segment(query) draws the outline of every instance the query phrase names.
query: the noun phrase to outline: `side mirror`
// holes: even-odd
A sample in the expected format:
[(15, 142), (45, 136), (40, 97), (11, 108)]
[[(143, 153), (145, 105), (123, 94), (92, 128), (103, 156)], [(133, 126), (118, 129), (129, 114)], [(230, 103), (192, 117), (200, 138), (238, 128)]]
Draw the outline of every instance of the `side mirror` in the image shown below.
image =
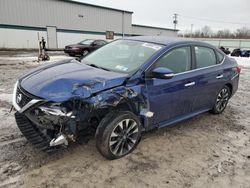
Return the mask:
[(152, 77), (154, 78), (165, 79), (169, 79), (173, 78), (175, 74), (174, 73), (173, 71), (167, 68), (163, 67), (157, 67), (159, 68), (155, 68), (152, 72)]
[(90, 45), (95, 46), (98, 44), (95, 42), (94, 42)]

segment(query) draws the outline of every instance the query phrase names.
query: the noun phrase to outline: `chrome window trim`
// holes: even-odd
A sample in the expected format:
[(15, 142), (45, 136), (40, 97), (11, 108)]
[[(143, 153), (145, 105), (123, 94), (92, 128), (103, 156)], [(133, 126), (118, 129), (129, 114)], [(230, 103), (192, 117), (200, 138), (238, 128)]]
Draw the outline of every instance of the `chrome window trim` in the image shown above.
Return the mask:
[(16, 101), (16, 95), (17, 89), (19, 82), (17, 81), (14, 86), (13, 94), (12, 99), (12, 103), (15, 109), (20, 113), (24, 112), (26, 110), (35, 104), (41, 101), (43, 101), (38, 99), (33, 99), (22, 108), (19, 107)]
[[(167, 50), (160, 56), (148, 67), (147, 68), (144, 72), (146, 73), (150, 67), (154, 65), (156, 62), (157, 61), (167, 53), (176, 48), (186, 47), (190, 47), (190, 48), (194, 47), (195, 46), (199, 46), (211, 49), (214, 51), (215, 51), (215, 49), (208, 47), (200, 45), (190, 44), (181, 44), (170, 48)], [(174, 76), (176, 76), (192, 72), (197, 71), (204, 69), (206, 69), (218, 66), (223, 64), (226, 58), (224, 54), (223, 60), (218, 64), (213, 65), (209, 66), (196, 69), (189, 70), (184, 72), (174, 74)], [(192, 49), (191, 48), (191, 53), (192, 53)], [(215, 53), (216, 57), (218, 56)], [(192, 56), (192, 54), (190, 55)]]
[(221, 63), (214, 65), (209, 66), (200, 68), (189, 70), (191, 71), (187, 71), (180, 73), (174, 74), (176, 75), (174, 76), (183, 74), (187, 73), (201, 70), (210, 68), (222, 65), (224, 63), (225, 57), (224, 58)]

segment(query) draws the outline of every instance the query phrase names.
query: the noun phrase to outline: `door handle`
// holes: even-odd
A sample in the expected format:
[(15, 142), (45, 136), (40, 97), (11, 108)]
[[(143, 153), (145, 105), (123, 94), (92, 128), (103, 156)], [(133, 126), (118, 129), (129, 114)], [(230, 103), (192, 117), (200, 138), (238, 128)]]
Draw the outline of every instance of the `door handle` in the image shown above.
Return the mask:
[(223, 75), (219, 75), (215, 78), (219, 79), (223, 78)]
[(189, 83), (188, 83), (183, 86), (188, 87), (195, 85), (195, 82), (191, 82)]

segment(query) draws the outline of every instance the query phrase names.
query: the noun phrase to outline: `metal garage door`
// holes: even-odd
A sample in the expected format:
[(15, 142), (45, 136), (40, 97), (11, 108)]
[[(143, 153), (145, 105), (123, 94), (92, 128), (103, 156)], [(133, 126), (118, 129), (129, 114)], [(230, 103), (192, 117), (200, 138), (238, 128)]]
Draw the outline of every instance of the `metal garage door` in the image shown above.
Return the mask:
[(48, 26), (47, 27), (47, 35), (48, 47), (49, 49), (53, 48), (57, 48), (58, 47), (57, 44), (57, 34), (56, 27)]

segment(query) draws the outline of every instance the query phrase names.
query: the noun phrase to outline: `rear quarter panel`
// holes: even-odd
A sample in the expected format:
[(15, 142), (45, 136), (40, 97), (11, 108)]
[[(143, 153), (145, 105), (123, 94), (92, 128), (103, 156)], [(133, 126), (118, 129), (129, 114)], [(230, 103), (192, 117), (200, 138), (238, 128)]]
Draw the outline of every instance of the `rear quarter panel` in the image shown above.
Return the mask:
[(223, 64), (223, 73), (226, 80), (226, 84), (231, 84), (232, 88), (231, 87), (232, 91), (232, 96), (234, 95), (238, 88), (239, 80), (239, 75), (236, 68), (237, 67), (237, 63), (236, 60), (232, 59), (233, 58), (226, 57)]

